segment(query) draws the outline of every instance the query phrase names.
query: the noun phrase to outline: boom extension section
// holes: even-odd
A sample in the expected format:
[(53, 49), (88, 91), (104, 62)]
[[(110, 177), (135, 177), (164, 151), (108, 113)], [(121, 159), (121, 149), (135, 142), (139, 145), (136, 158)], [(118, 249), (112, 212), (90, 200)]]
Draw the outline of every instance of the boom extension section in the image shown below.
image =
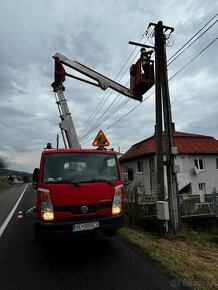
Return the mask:
[(52, 85), (55, 95), (58, 108), (60, 114), (61, 122), (59, 123), (59, 127), (60, 127), (65, 148), (80, 149), (80, 145), (79, 142), (74, 125), (71, 114), (68, 107), (67, 100), (65, 99), (64, 92), (65, 89), (62, 83), (60, 81), (59, 85), (54, 83)]

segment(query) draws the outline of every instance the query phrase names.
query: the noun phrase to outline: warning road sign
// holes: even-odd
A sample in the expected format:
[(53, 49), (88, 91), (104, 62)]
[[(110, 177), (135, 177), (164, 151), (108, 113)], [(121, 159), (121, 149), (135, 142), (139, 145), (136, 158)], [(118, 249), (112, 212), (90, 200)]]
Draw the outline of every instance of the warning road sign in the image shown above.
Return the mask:
[(110, 144), (108, 140), (102, 130), (100, 130), (97, 135), (92, 144), (94, 146), (99, 146), (103, 147), (105, 146), (109, 146)]

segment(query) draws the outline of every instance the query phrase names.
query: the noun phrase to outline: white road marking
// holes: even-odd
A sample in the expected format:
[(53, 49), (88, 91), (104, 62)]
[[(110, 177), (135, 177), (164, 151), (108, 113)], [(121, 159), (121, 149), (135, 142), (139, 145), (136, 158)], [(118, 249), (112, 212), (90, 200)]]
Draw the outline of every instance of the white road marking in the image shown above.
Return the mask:
[(8, 216), (0, 227), (0, 237), (1, 237), (8, 224), (14, 213), (17, 207), (25, 192), (27, 188), (27, 185), (26, 185), (20, 197), (9, 214)]

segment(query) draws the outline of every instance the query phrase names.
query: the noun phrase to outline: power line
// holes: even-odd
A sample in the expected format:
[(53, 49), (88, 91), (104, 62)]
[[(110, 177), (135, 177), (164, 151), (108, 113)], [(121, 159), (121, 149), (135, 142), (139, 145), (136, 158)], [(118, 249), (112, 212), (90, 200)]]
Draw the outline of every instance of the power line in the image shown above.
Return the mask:
[[(115, 113), (115, 112), (117, 112), (119, 109), (122, 108), (127, 102), (124, 102), (119, 107), (113, 111), (112, 111), (105, 116), (107, 109), (106, 110), (104, 113), (98, 120), (98, 122), (94, 124), (94, 125), (85, 136), (83, 136), (83, 140), (82, 139), (83, 143), (87, 143), (83, 141), (94, 130), (98, 127)], [(218, 15), (217, 14), (211, 18), (192, 38), (187, 41), (185, 45), (182, 46), (170, 59), (172, 59), (174, 56), (177, 55), (179, 51), (181, 51), (198, 34)], [(195, 42), (204, 35), (218, 20), (215, 21), (184, 50), (167, 65), (171, 64), (177, 58)], [(135, 110), (140, 104), (133, 108), (132, 110), (114, 123), (105, 130), (107, 130), (124, 118), (124, 117), (131, 113), (133, 110)], [(181, 69), (182, 71), (188, 64)], [(181, 71), (177, 72), (175, 75), (178, 74)], [(170, 81), (174, 76), (169, 79)], [(101, 120), (102, 116), (104, 116), (103, 119)], [(194, 59), (189, 62), (192, 62)], [(147, 98), (143, 101), (144, 102)], [(150, 95), (148, 97), (150, 97)], [(197, 56), (195, 57), (196, 58)], [(152, 95), (153, 93), (151, 94)]]
[[(109, 110), (111, 105), (113, 101), (111, 101), (111, 102), (107, 107), (100, 117), (99, 117), (97, 121), (95, 121), (95, 122), (90, 130), (80, 138), (85, 139), (83, 138), (92, 131), (93, 131), (93, 126), (94, 128), (96, 124), (104, 117), (106, 112)], [(102, 108), (108, 99), (111, 95), (113, 91), (111, 89), (107, 99), (105, 99), (105, 96), (102, 102), (101, 107), (100, 105), (98, 111), (94, 112), (95, 115), (94, 116), (90, 122), (94, 120), (97, 116), (98, 113)], [(120, 97), (116, 99), (115, 104), (114, 103), (113, 106), (114, 108), (114, 105), (119, 102), (119, 101), (123, 96), (121, 95)], [(118, 83), (126, 72), (127, 68), (124, 72), (120, 79), (119, 78)], [(117, 96), (118, 97), (120, 94), (117, 95)], [(86, 129), (88, 126), (87, 124)], [(85, 131), (84, 129), (83, 132)]]
[[(80, 138), (80, 141), (83, 142), (86, 137), (91, 133), (105, 121), (109, 118), (116, 112), (124, 105), (126, 105), (123, 103), (127, 103), (125, 101), (121, 104), (119, 104), (116, 108), (116, 105), (120, 100), (123, 96), (120, 94), (118, 94), (117, 97), (116, 101), (114, 103), (111, 108), (109, 107), (112, 105), (110, 104), (98, 119), (93, 125), (89, 131)], [(127, 82), (126, 86), (130, 83), (128, 82)], [(108, 109), (110, 108), (110, 110)], [(108, 114), (107, 112), (108, 110)], [(126, 101), (126, 98), (125, 99)]]
[(112, 111), (105, 116), (100, 122), (95, 124), (87, 134), (85, 135), (81, 141), (82, 144), (85, 143), (85, 140), (87, 137), (89, 135), (97, 128), (108, 119), (111, 117), (124, 106), (131, 100), (129, 99), (125, 99), (121, 104)]
[[(106, 131), (112, 127), (121, 120), (132, 112), (137, 108), (144, 102), (152, 95), (154, 94), (154, 91), (140, 103), (138, 104), (132, 109), (124, 115), (119, 119), (116, 121), (111, 125), (105, 129), (103, 130)], [(82, 143), (83, 144), (84, 144), (92, 140), (94, 138), (90, 139), (89, 140)], [(126, 100), (128, 101), (131, 99)]]
[(169, 62), (169, 60), (167, 64), (168, 66), (174, 61), (181, 55), (191, 46), (200, 38), (213, 26), (217, 23), (215, 22), (218, 22), (218, 20), (217, 20), (213, 23), (201, 34), (192, 42), (179, 54), (172, 60)]
[(107, 91), (104, 96), (95, 108), (85, 123), (85, 124), (78, 134), (82, 134), (86, 129), (88, 127), (90, 122), (93, 122), (91, 121), (95, 118), (94, 113), (95, 115), (95, 111), (99, 111), (102, 107), (105, 104), (102, 104), (106, 97), (109, 91)]
[[(108, 93), (107, 91), (104, 96), (94, 110), (88, 119), (85, 123), (85, 124), (81, 130), (80, 130), (79, 134), (82, 134), (88, 126), (91, 121), (95, 118), (97, 114), (103, 106), (104, 105), (106, 101), (106, 97)], [(121, 73), (124, 68), (128, 62), (129, 60), (132, 56), (136, 49), (136, 47), (135, 47), (129, 57), (128, 57), (126, 61), (120, 70), (115, 79), (116, 80)], [(139, 42), (142, 40), (145, 34), (145, 32), (140, 39)], [(118, 80), (120, 81), (125, 73), (127, 71), (125, 71), (121, 78)], [(108, 98), (111, 95), (112, 91), (110, 91)], [(93, 116), (94, 114), (94, 118)]]
[[(218, 39), (218, 37), (217, 37), (211, 42), (203, 49), (193, 58), (175, 74), (169, 79), (169, 81), (175, 77), (177, 75), (185, 68), (191, 63), (199, 56), (208, 48)], [(142, 104), (140, 103), (131, 110), (127, 113), (121, 118), (114, 123), (110, 126), (103, 131), (105, 131), (112, 127), (113, 126), (118, 122), (128, 115), (133, 111), (140, 105)], [(154, 94), (154, 92), (152, 92), (147, 98), (143, 100), (143, 102), (147, 100), (150, 96)]]
[[(211, 18), (194, 36), (174, 54), (170, 59), (171, 59), (183, 48), (201, 31), (218, 15), (218, 13), (216, 13), (216, 15)], [(215, 24), (218, 20), (216, 20), (199, 36), (181, 53), (167, 65), (171, 64), (177, 57), (178, 57), (195, 42), (207, 32), (211, 27), (215, 25)], [(169, 81), (179, 73), (200, 55), (204, 51), (214, 42), (218, 39), (217, 38), (213, 41), (206, 47), (195, 57), (188, 63), (182, 68), (173, 76), (169, 79)], [(119, 121), (123, 119), (126, 116), (134, 110), (141, 104), (139, 104), (131, 110), (125, 115), (110, 126), (105, 130), (105, 131), (112, 127), (114, 125)], [(154, 92), (146, 98), (143, 102), (149, 98)]]
[[(117, 106), (116, 107), (117, 103), (122, 99), (120, 98), (124, 98), (124, 96), (120, 94), (118, 94), (117, 97), (116, 101), (115, 101), (109, 111), (109, 105), (104, 112), (98, 119), (91, 128), (85, 135), (80, 138), (81, 143), (83, 143), (87, 136), (89, 135), (97, 128), (103, 123), (116, 113), (118, 111), (130, 101), (130, 99), (125, 97), (125, 99), (122, 103)], [(126, 86), (128, 86), (130, 82), (129, 80), (125, 85)], [(136, 59), (137, 54), (133, 60)]]
[(169, 81), (173, 78), (178, 74), (191, 63), (199, 56), (209, 47), (218, 39), (218, 37), (217, 37), (212, 41), (203, 49), (193, 58), (184, 66), (172, 76), (169, 80)]
[(111, 125), (104, 130), (105, 131), (107, 131), (109, 129), (121, 120), (132, 112), (138, 107), (152, 95), (155, 93), (153, 91), (151, 94), (142, 101), (142, 103), (137, 104), (135, 107), (128, 112), (121, 118), (119, 119)]
[[(115, 105), (122, 99), (120, 98), (124, 98), (124, 96), (120, 94), (118, 94), (116, 99), (111, 108), (110, 107), (113, 101), (112, 101), (106, 109), (94, 124), (89, 131), (80, 138), (80, 140), (83, 144), (85, 138), (90, 134), (98, 127), (113, 115), (122, 107), (128, 102), (124, 101), (120, 104), (114, 110)], [(119, 81), (121, 80), (123, 76), (129, 68), (130, 67), (127, 67)], [(138, 51), (137, 53), (133, 59), (132, 62), (134, 62), (138, 55)], [(126, 86), (128, 86), (130, 81), (129, 80), (126, 84)], [(147, 38), (144, 44), (146, 43), (148, 38)], [(112, 91), (111, 92), (109, 96), (111, 95)], [(108, 113), (106, 112), (109, 111)], [(119, 95), (119, 99), (118, 97)], [(134, 50), (135, 52), (135, 49)]]
[(185, 43), (175, 54), (168, 59), (168, 62), (182, 50), (189, 42), (193, 39), (207, 26), (218, 14), (218, 13), (216, 13), (201, 29)]
[[(169, 65), (174, 61), (181, 55), (191, 46), (200, 38), (213, 26), (215, 25), (215, 24), (218, 20), (215, 21), (202, 33), (192, 42), (190, 41), (193, 39), (211, 22), (218, 14), (217, 12), (200, 30), (196, 33), (172, 56), (168, 61), (168, 65)], [(106, 110), (98, 120), (89, 131), (86, 135), (85, 133), (85, 137), (91, 133), (93, 128), (95, 127), (96, 129), (96, 124), (101, 120), (103, 116), (105, 116), (105, 112), (109, 109), (109, 106)], [(179, 55), (178, 53), (189, 43), (190, 43)], [(149, 38), (148, 33), (146, 33), (147, 37), (147, 39)], [(103, 120), (107, 120), (108, 118), (105, 119), (105, 117), (104, 118)], [(103, 123), (102, 120), (99, 125)], [(117, 103), (119, 99), (120, 100), (121, 96), (117, 101)], [(175, 56), (176, 56), (174, 59), (172, 58)], [(134, 51), (133, 51), (131, 55), (132, 55)], [(126, 60), (126, 62), (125, 64), (128, 62)], [(125, 65), (122, 68), (123, 69)], [(125, 70), (124, 74), (126, 72)], [(110, 114), (107, 115), (110, 116)], [(85, 139), (83, 138), (82, 138), (83, 140)]]
[[(105, 114), (107, 111), (109, 107), (107, 107), (103, 114), (99, 117), (88, 131), (88, 132), (85, 133), (80, 139), (81, 141), (94, 130), (95, 130), (96, 126), (96, 124), (98, 124), (102, 118), (103, 116), (104, 118)], [(118, 102), (119, 100), (121, 98), (117, 99), (118, 101), (115, 102)], [(110, 96), (112, 92), (112, 90), (109, 95)], [(102, 105), (101, 109), (103, 107)]]
[[(169, 79), (169, 81), (171, 80), (177, 75), (185, 68), (190, 64), (199, 56), (208, 48), (218, 39), (218, 37), (217, 37), (212, 41), (203, 49), (193, 58), (191, 60)], [(155, 93), (153, 92), (145, 99), (144, 99), (142, 103), (140, 103), (137, 105), (132, 109), (124, 115), (119, 119), (112, 124), (103, 131), (106, 131), (112, 127), (120, 121), (131, 113), (137, 108), (152, 95)], [(93, 139), (91, 139), (87, 141), (81, 144), (89, 143), (88, 142)]]

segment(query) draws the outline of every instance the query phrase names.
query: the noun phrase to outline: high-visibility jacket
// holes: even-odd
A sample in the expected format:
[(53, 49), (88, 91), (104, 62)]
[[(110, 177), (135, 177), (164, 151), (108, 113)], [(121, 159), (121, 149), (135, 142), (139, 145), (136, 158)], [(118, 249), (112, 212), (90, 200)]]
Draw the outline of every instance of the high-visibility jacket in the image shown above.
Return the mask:
[(148, 62), (148, 61), (150, 58), (152, 51), (142, 51), (141, 53), (142, 65), (146, 65)]

